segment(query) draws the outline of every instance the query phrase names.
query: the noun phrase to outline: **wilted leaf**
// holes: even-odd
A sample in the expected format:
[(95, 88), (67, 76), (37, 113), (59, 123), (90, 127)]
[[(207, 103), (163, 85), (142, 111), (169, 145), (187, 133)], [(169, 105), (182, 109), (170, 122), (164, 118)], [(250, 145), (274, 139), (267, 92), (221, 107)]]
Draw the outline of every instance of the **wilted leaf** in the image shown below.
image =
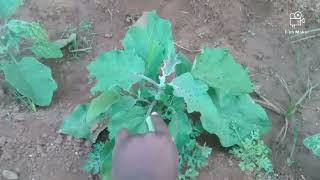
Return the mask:
[(127, 111), (123, 111), (118, 113), (111, 117), (108, 127), (109, 132), (110, 132), (109, 136), (111, 139), (114, 138), (120, 128), (126, 128), (128, 129), (130, 133), (137, 134), (148, 132), (148, 128), (145, 119), (146, 109), (142, 107), (138, 106), (135, 106)]
[(108, 111), (112, 105), (118, 101), (120, 97), (119, 92), (113, 89), (109, 90), (107, 90), (99, 96), (93, 99), (90, 103), (87, 114), (86, 119), (86, 120), (88, 124), (92, 124), (95, 119), (101, 114)]
[(41, 42), (45, 41), (45, 42), (49, 40), (49, 37), (47, 31), (43, 28), (42, 28), (40, 24), (35, 22), (28, 22), (20, 20), (18, 20), (12, 19), (14, 20), (10, 20), (6, 25), (7, 28), (16, 36), (22, 38), (29, 38), (37, 42)]
[(23, 4), (23, 0), (0, 0), (0, 15), (2, 18), (6, 18), (11, 16), (16, 10), (17, 8)]
[(41, 63), (35, 59), (31, 57), (23, 57), (21, 61), (16, 64), (6, 64), (3, 69), (4, 70), (5, 78), (12, 86), (16, 88), (19, 93), (31, 99), (34, 104), (41, 106), (48, 106), (51, 102), (52, 97), (54, 92), (57, 88), (56, 82), (52, 79), (51, 72), (50, 68)]
[(320, 133), (318, 134), (316, 134), (312, 136), (308, 137), (303, 140), (303, 144), (313, 152), (314, 154), (315, 155), (320, 157)]
[(135, 24), (130, 27), (122, 42), (125, 49), (131, 49), (135, 50), (138, 55), (145, 61), (146, 65), (146, 71), (145, 75), (153, 79), (157, 78), (160, 70), (160, 66), (164, 58), (167, 56), (168, 50), (173, 43), (172, 38), (171, 25), (169, 21), (161, 18), (157, 15), (155, 11), (145, 12), (139, 19)]
[(74, 136), (78, 138), (88, 138), (90, 135), (90, 130), (91, 126), (86, 122), (86, 117), (88, 109), (89, 106), (86, 104), (83, 104), (76, 106), (73, 112), (66, 116), (64, 120), (59, 129), (59, 133), (67, 134), (70, 135)]
[(249, 93), (253, 91), (253, 85), (250, 80), (247, 72), (241, 65), (236, 63), (233, 57), (228, 49), (222, 48), (204, 48), (201, 53), (197, 55), (194, 64), (192, 71), (192, 75), (197, 79), (201, 80), (209, 86), (227, 93), (231, 93), (237, 95)]
[(56, 43), (47, 41), (40, 41), (42, 42), (37, 42), (32, 45), (32, 49), (31, 49), (33, 53), (39, 57), (42, 57), (46, 59), (53, 58), (59, 58), (63, 57), (62, 51), (61, 51), (59, 46)]
[(90, 73), (90, 77), (95, 77), (97, 81), (96, 85), (91, 89), (91, 92), (95, 92), (102, 91), (109, 89), (116, 86), (120, 87), (126, 90), (129, 90), (133, 84), (139, 81), (140, 79), (136, 74), (144, 74), (144, 61), (140, 58), (132, 51), (127, 50), (123, 51), (117, 50), (113, 50), (115, 51), (105, 52), (101, 53), (92, 63), (88, 65), (88, 69)]

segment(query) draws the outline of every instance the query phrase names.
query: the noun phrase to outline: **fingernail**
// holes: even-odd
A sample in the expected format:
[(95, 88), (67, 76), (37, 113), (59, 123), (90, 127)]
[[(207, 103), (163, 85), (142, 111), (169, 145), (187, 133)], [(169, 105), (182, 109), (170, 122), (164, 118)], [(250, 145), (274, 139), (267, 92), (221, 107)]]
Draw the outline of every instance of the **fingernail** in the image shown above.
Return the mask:
[(152, 111), (151, 115), (155, 116), (159, 114), (157, 112), (153, 112)]

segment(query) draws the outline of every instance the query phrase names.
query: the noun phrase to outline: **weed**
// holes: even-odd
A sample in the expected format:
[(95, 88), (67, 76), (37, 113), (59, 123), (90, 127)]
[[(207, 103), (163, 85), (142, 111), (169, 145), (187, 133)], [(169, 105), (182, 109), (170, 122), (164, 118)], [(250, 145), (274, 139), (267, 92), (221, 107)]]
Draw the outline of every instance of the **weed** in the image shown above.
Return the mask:
[[(240, 159), (240, 164), (239, 162), (240, 169), (244, 171), (247, 170), (253, 171), (254, 170), (263, 170), (268, 173), (273, 173), (273, 167), (271, 162), (269, 158), (270, 149), (264, 144), (263, 140), (260, 139), (259, 133), (255, 130), (254, 129), (251, 133), (250, 137), (246, 138), (243, 140), (241, 140), (241, 144), (231, 149), (230, 153), (234, 155)], [(236, 132), (237, 133), (236, 127), (232, 127)]]

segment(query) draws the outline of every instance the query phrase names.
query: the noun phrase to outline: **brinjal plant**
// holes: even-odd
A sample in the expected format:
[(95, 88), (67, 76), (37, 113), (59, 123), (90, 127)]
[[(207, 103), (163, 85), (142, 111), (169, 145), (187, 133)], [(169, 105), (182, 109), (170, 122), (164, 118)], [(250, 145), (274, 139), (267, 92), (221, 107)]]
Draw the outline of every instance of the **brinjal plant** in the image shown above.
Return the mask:
[[(254, 86), (250, 80), (246, 69), (241, 65), (237, 63), (229, 50), (224, 48), (203, 48), (192, 63), (187, 56), (175, 49), (170, 22), (158, 16), (154, 10), (143, 14), (136, 23), (131, 26), (122, 41), (123, 49), (109, 51), (100, 53), (87, 67), (90, 79), (95, 80), (95, 85), (91, 88), (91, 92), (94, 96), (91, 101), (76, 106), (72, 113), (66, 116), (58, 131), (79, 138), (83, 138), (95, 141), (101, 131), (107, 129), (109, 138), (104, 142), (97, 144), (89, 155), (84, 169), (93, 173), (99, 173), (103, 180), (110, 179), (112, 154), (115, 136), (119, 128), (127, 128), (131, 134), (149, 133), (150, 129), (150, 113), (154, 111), (158, 112), (167, 124), (171, 135), (179, 151), (180, 161), (179, 166), (179, 179), (189, 179), (198, 176), (198, 170), (208, 164), (207, 158), (213, 150), (205, 144), (198, 143), (195, 139), (205, 132), (217, 135), (223, 147), (242, 146), (245, 139), (250, 137), (252, 131), (257, 131), (259, 136), (268, 131), (271, 126), (271, 122), (263, 108), (254, 102), (249, 94), (254, 90)], [(194, 114), (199, 114), (197, 119)]]

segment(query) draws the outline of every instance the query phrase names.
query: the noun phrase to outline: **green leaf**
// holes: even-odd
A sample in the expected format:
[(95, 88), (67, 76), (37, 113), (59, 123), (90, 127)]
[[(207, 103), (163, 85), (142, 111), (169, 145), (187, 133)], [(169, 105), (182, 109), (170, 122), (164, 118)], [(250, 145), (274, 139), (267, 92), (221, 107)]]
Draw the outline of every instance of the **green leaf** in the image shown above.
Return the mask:
[(54, 92), (57, 88), (56, 82), (52, 79), (51, 72), (50, 68), (41, 63), (34, 58), (30, 57), (23, 57), (19, 63), (15, 64), (5, 64), (4, 69), (5, 78), (12, 86), (16, 88), (19, 93), (31, 99), (34, 104), (41, 106), (48, 106), (51, 102), (52, 97)]
[(6, 53), (8, 50), (8, 48), (4, 46), (0, 46), (0, 55), (2, 55), (6, 54)]
[(201, 53), (197, 55), (192, 71), (192, 75), (197, 79), (201, 80), (207, 84), (207, 85), (216, 89), (220, 89), (224, 92), (229, 92), (238, 95), (249, 93), (253, 91), (253, 85), (250, 80), (247, 72), (241, 65), (236, 63), (233, 57), (228, 49), (222, 48), (204, 48)]
[(86, 120), (88, 124), (92, 124), (100, 114), (101, 114), (108, 111), (112, 105), (118, 101), (120, 97), (120, 93), (113, 89), (110, 90), (107, 90), (99, 96), (93, 99), (90, 103), (87, 114), (86, 119)]
[(76, 106), (73, 112), (66, 116), (64, 120), (59, 129), (59, 133), (67, 134), (70, 135), (74, 136), (78, 138), (88, 138), (90, 135), (90, 131), (91, 127), (90, 126), (86, 121), (86, 117), (89, 105), (85, 104), (81, 104), (77, 106)]
[(175, 51), (173, 44), (171, 44), (171, 45), (168, 51), (169, 51), (167, 56), (164, 61), (162, 68), (161, 67), (162, 72), (162, 76), (165, 77), (166, 77), (173, 73), (175, 70), (176, 65), (180, 64), (181, 62), (178, 58), (178, 56)]
[(119, 100), (111, 106), (111, 108), (109, 112), (108, 113), (111, 117), (117, 113), (123, 111), (127, 111), (133, 107), (136, 103), (136, 99), (132, 98), (134, 97), (128, 96), (121, 96)]
[(111, 117), (108, 127), (109, 132), (110, 132), (109, 136), (111, 139), (114, 138), (119, 129), (123, 128), (127, 128), (130, 133), (135, 134), (139, 134), (148, 132), (148, 128), (145, 119), (146, 109), (142, 107), (138, 106), (135, 106), (127, 111), (123, 111), (118, 113)]
[(169, 129), (169, 131), (178, 149), (181, 150), (184, 145), (189, 141), (191, 132), (192, 132), (192, 125), (186, 114), (182, 111), (179, 111), (174, 114), (170, 123), (168, 127)]
[(181, 63), (179, 64), (177, 64), (176, 69), (176, 76), (178, 76), (182, 74), (187, 72), (191, 72), (192, 67), (192, 63), (190, 59), (184, 54), (180, 52), (178, 55), (178, 59), (179, 59)]
[(217, 106), (220, 113), (220, 117), (219, 122), (220, 122), (218, 135), (220, 139), (223, 146), (227, 147), (231, 146), (235, 144), (239, 144), (239, 139), (231, 127), (232, 123), (236, 124), (238, 134), (241, 139), (248, 137), (253, 130), (258, 130), (262, 134), (267, 132), (271, 127), (271, 122), (263, 108), (259, 105), (255, 103), (249, 95), (243, 95), (239, 96), (235, 96), (232, 101), (223, 107)]
[(171, 25), (169, 21), (161, 18), (157, 15), (155, 11), (145, 12), (139, 19), (135, 24), (130, 27), (122, 42), (125, 49), (131, 49), (135, 50), (138, 55), (145, 61), (146, 65), (146, 71), (145, 75), (155, 80), (158, 76), (161, 64), (163, 60), (167, 55), (168, 51), (170, 47), (173, 43), (172, 38)]
[(96, 85), (90, 91), (96, 93), (94, 92), (103, 91), (109, 89), (116, 86), (120, 87), (125, 90), (129, 90), (133, 84), (139, 81), (141, 79), (136, 75), (140, 74), (144, 74), (144, 64), (143, 60), (136, 55), (134, 51), (124, 50), (126, 51), (118, 50), (113, 50), (115, 51), (105, 52), (101, 53), (92, 63), (88, 65), (88, 70), (90, 73), (90, 77), (95, 77), (97, 81)]
[(174, 90), (174, 95), (178, 97), (183, 97), (187, 105), (187, 109), (189, 113), (191, 113), (196, 111), (201, 113), (201, 121), (204, 129), (211, 133), (214, 133), (218, 131), (219, 122), (215, 122), (215, 120), (220, 119), (219, 114), (217, 109), (207, 93), (209, 87), (204, 83), (198, 80), (193, 79), (192, 75), (190, 73), (186, 73), (179, 76), (173, 80), (170, 84)]
[(238, 133), (241, 139), (249, 135), (252, 130), (257, 129), (259, 132), (264, 133), (271, 127), (271, 123), (266, 114), (263, 108), (254, 102), (249, 95), (235, 96), (232, 99), (226, 106), (222, 107), (217, 104), (212, 103), (217, 101), (215, 98), (211, 99), (207, 92), (208, 88), (206, 84), (198, 80), (194, 80), (190, 73), (186, 73), (174, 79), (170, 85), (174, 88), (174, 96), (183, 97), (187, 105), (187, 109), (189, 113), (196, 111), (201, 113), (200, 119), (205, 130), (209, 132), (217, 135), (220, 139), (221, 144), (226, 147), (241, 143), (231, 126), (234, 122), (239, 128)]
[(105, 144), (101, 153), (101, 157), (103, 158), (102, 166), (100, 175), (102, 180), (111, 180), (112, 164), (112, 153), (114, 146), (114, 140), (113, 140), (106, 143)]
[(315, 155), (320, 157), (320, 133), (318, 134), (316, 134), (312, 136), (308, 137), (303, 140), (303, 144), (313, 152), (314, 154)]
[(16, 10), (17, 8), (23, 4), (23, 0), (0, 0), (0, 15), (2, 18), (6, 18), (12, 16), (12, 15)]
[(33, 53), (39, 57), (42, 57), (47, 59), (52, 58), (59, 58), (63, 57), (62, 51), (60, 49), (59, 45), (53, 42), (47, 41), (41, 41), (43, 42), (38, 42), (33, 44), (31, 49)]
[(48, 41), (49, 39), (49, 37), (47, 31), (43, 28), (42, 28), (40, 24), (35, 22), (28, 22), (20, 20), (18, 20), (12, 19), (14, 20), (10, 20), (6, 25), (7, 28), (16, 36), (22, 38), (30, 38), (35, 41), (38, 42)]

